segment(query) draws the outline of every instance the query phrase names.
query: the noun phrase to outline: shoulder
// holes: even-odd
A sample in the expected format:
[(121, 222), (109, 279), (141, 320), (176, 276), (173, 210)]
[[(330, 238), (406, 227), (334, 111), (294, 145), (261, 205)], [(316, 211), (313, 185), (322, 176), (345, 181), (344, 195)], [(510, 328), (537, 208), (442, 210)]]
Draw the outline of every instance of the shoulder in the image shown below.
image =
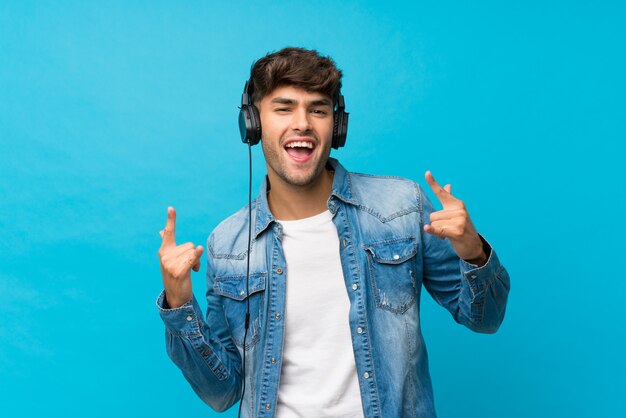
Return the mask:
[[(247, 204), (225, 219), (217, 225), (210, 235), (207, 241), (207, 250), (213, 257), (220, 258), (244, 258), (247, 251), (248, 229), (249, 216), (248, 209)], [(256, 199), (252, 201), (252, 219), (255, 219), (256, 207)]]
[(395, 176), (388, 176), (349, 172), (348, 175), (350, 179), (353, 193), (358, 197), (367, 198), (378, 192), (385, 194), (391, 194), (402, 193), (401, 197), (412, 199), (419, 193), (419, 186), (415, 181), (401, 177)]
[(350, 184), (353, 200), (358, 204), (360, 208), (377, 217), (384, 222), (409, 213), (421, 211), (421, 188), (415, 181), (397, 176), (386, 176), (349, 172), (347, 177)]

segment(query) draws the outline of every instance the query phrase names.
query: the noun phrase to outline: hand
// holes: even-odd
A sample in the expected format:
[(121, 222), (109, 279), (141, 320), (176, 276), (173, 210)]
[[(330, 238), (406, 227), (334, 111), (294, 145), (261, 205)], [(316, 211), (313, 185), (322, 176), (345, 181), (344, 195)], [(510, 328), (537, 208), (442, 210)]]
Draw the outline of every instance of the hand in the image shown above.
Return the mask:
[(460, 258), (478, 265), (484, 265), (488, 259), (484, 252), (482, 241), (472, 223), (463, 201), (456, 198), (451, 194), (451, 185), (449, 184), (442, 188), (434, 178), (430, 171), (427, 171), (425, 175), (426, 180), (442, 205), (443, 210), (432, 212), (430, 216), (430, 224), (424, 224), (424, 231), (428, 233), (436, 236), (443, 240), (447, 238)]
[(162, 239), (162, 243), (158, 253), (165, 292), (167, 302), (170, 308), (178, 308), (188, 301), (192, 299), (192, 287), (190, 270), (198, 271), (200, 267), (200, 258), (203, 252), (203, 246), (195, 246), (190, 242), (176, 246), (175, 234), (176, 213), (173, 207), (168, 207), (168, 215), (166, 224), (164, 230), (160, 231)]

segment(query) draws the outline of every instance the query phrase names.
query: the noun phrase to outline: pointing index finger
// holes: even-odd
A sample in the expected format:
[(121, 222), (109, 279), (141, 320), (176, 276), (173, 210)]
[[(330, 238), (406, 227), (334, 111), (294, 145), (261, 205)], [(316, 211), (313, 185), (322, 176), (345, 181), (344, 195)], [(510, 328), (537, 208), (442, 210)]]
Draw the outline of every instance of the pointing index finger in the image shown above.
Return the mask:
[(446, 188), (441, 187), (441, 185), (436, 181), (434, 177), (430, 171), (426, 171), (425, 178), (427, 182), (437, 197), (444, 207), (446, 204), (451, 203), (456, 200), (451, 194), (451, 186), (446, 184)]
[(166, 224), (162, 234), (163, 238), (163, 245), (168, 245), (175, 244), (176, 240), (175, 238), (176, 216), (176, 210), (172, 207), (168, 207), (167, 218)]

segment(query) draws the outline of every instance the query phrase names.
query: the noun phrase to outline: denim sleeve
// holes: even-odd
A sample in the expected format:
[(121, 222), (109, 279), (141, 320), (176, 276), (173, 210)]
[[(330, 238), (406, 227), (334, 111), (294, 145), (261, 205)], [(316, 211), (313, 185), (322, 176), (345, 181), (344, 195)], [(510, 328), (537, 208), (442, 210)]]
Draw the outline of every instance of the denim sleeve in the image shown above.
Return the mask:
[(166, 348), (168, 355), (179, 368), (198, 396), (216, 411), (224, 411), (240, 400), (242, 388), (241, 381), (241, 362), (239, 353), (230, 335), (223, 312), (220, 297), (213, 292), (213, 271), (210, 257), (207, 250), (207, 296), (208, 307), (205, 321), (195, 297), (183, 305), (175, 309), (164, 308), (164, 291), (158, 296), (157, 305), (162, 319), (166, 327)]
[(423, 282), (426, 289), (438, 303), (449, 311), (457, 322), (476, 332), (487, 333), (495, 333), (501, 324), (504, 317), (510, 285), (509, 275), (491, 246), (480, 236), (489, 251), (487, 263), (481, 267), (468, 263), (457, 256), (449, 240), (442, 240), (423, 231), (424, 222), (430, 223), (430, 215), (434, 210), (433, 205), (420, 187), (419, 189), (422, 213), (420, 228), (423, 246), (422, 250), (423, 264)]

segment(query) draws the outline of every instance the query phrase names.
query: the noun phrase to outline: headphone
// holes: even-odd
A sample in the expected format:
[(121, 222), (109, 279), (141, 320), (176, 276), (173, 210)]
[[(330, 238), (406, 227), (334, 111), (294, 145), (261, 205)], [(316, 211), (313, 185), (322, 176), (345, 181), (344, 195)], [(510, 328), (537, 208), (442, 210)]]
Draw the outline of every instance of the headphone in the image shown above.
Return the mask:
[[(245, 83), (239, 115), (239, 128), (242, 142), (251, 145), (256, 145), (262, 138), (261, 123), (258, 108), (252, 104), (253, 85), (252, 78)], [(347, 134), (348, 121), (349, 113), (345, 112), (344, 96), (338, 91), (335, 100), (336, 107), (333, 112), (334, 120), (332, 141), (331, 146), (336, 149), (345, 145)]]

